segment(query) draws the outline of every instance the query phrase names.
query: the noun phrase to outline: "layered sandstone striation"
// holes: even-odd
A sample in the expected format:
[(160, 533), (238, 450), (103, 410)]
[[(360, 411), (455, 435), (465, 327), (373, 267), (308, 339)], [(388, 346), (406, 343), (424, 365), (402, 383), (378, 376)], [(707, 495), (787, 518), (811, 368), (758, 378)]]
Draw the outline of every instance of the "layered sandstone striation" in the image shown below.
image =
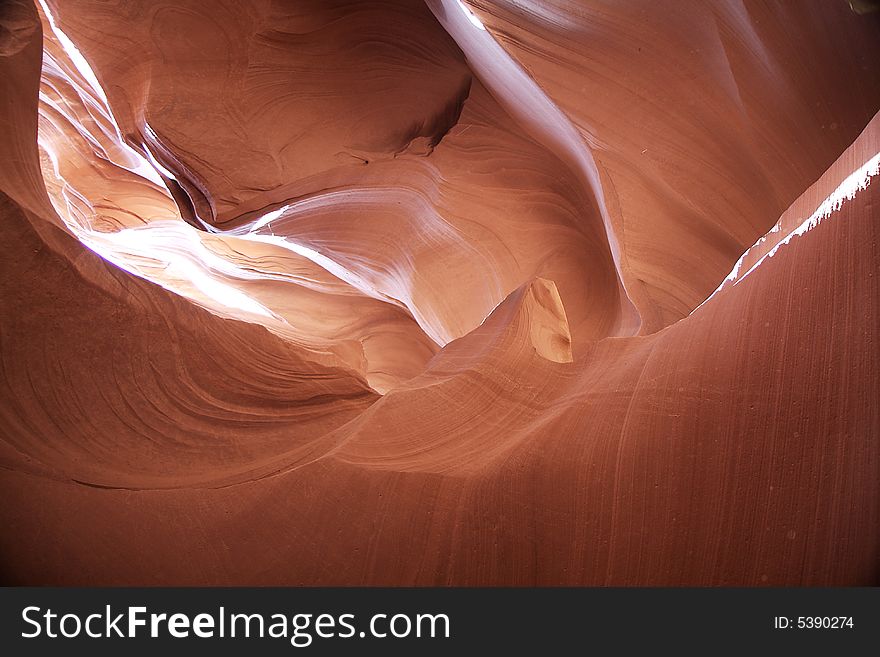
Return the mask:
[(428, 0), (270, 2), (11, 0), (0, 8), (0, 225), (5, 253), (0, 281), (0, 520), (0, 561), (5, 584), (676, 585), (843, 585), (876, 583), (880, 516), (880, 390), (877, 187), (880, 148), (880, 13), (855, 13), (845, 1), (780, 4), (722, 1), (700, 4), (584, 1)]

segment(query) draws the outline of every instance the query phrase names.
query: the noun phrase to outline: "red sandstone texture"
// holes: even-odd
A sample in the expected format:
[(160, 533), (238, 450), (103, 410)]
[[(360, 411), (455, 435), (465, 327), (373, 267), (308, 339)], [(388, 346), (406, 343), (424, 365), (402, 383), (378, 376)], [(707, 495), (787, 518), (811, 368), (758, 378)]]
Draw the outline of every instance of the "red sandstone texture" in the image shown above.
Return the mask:
[(10, 0), (0, 5), (0, 265), (0, 573), (5, 584), (554, 585), (861, 585), (878, 583), (880, 504), (880, 350), (878, 221), (880, 144), (880, 13), (839, 1), (761, 3), (748, 0), (698, 3), (585, 0), (307, 0), (302, 2)]

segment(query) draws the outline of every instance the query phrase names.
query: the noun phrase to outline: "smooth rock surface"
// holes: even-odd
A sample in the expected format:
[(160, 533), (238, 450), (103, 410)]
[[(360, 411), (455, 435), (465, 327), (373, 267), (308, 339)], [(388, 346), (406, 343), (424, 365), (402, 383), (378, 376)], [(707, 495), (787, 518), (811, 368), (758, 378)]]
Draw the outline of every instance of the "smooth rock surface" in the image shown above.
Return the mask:
[(880, 13), (856, 14), (844, 1), (678, 3), (473, 0), (295, 2), (12, 0), (0, 9), (0, 268), (0, 578), (5, 584), (548, 585), (877, 585), (880, 505), (880, 255), (878, 245), (880, 138)]

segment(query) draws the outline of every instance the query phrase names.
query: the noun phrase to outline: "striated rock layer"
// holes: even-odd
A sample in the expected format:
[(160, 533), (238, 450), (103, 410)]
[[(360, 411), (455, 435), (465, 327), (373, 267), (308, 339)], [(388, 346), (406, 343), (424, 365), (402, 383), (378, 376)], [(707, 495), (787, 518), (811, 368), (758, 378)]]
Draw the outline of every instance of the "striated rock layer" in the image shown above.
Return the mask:
[(878, 583), (880, 503), (880, 310), (878, 228), (880, 137), (880, 13), (855, 13), (845, 1), (676, 3), (474, 0), (296, 2), (11, 0), (0, 7), (0, 224), (5, 252), (0, 281), (0, 571), (6, 584), (599, 585), (861, 585)]

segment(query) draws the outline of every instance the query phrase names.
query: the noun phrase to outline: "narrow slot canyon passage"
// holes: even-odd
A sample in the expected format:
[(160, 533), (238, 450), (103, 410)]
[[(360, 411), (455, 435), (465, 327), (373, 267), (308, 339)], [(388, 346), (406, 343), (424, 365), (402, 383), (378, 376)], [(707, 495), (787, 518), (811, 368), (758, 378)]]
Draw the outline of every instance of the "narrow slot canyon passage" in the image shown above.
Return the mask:
[(880, 255), (877, 251), (880, 138), (880, 11), (842, 0), (763, 4), (731, 0), (691, 3), (596, 0), (305, 0), (298, 2), (203, 0), (6, 0), (0, 7), (0, 224), (4, 247), (0, 318), (0, 557), (3, 584), (51, 585), (712, 586), (841, 586), (878, 584), (880, 508)]

